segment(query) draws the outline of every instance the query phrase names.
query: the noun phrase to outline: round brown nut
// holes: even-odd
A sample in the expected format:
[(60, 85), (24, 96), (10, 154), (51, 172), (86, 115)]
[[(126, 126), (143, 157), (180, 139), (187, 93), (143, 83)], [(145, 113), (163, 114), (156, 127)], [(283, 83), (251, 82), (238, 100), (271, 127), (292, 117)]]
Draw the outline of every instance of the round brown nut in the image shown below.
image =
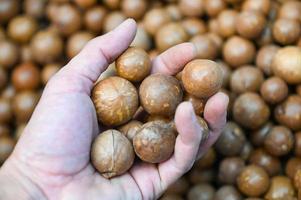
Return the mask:
[(161, 53), (171, 47), (176, 45), (187, 41), (189, 37), (182, 25), (180, 23), (172, 22), (165, 25), (158, 30), (155, 35), (155, 40), (156, 46)]
[(289, 46), (288, 47), (280, 48), (282, 49), (278, 50), (273, 59), (272, 65), (272, 69), (275, 75), (278, 76), (290, 84), (296, 84), (301, 83), (301, 64), (300, 66), (301, 58), (301, 47)]
[(169, 15), (164, 9), (160, 8), (153, 8), (146, 13), (143, 20), (144, 26), (146, 30), (149, 34), (154, 35), (159, 29), (159, 28), (165, 24), (166, 24), (171, 21), (171, 17)]
[(143, 124), (139, 121), (135, 120), (132, 120), (118, 128), (119, 131), (123, 134), (132, 142), (134, 137), (138, 132), (141, 128)]
[(197, 18), (190, 17), (192, 18), (187, 18), (182, 21), (181, 23), (184, 28), (186, 31), (190, 36), (193, 36), (205, 33), (207, 30), (207, 29), (206, 25), (204, 21)]
[(236, 200), (242, 200), (242, 196), (238, 190), (233, 186), (231, 185), (226, 185), (221, 187), (217, 190), (217, 191), (214, 197), (214, 200), (223, 200), (227, 199)]
[(166, 6), (166, 11), (169, 15), (173, 21), (178, 21), (182, 19), (183, 17), (183, 15), (179, 8), (176, 4), (170, 4)]
[(263, 125), (269, 119), (270, 113), (269, 107), (267, 105), (259, 95), (255, 93), (249, 92), (242, 94), (235, 100), (232, 113), (235, 120), (237, 122), (243, 126), (250, 129), (257, 129)]
[(111, 13), (107, 14), (104, 20), (104, 22), (103, 29), (106, 34), (107, 32), (111, 31), (119, 25), (124, 21), (126, 20), (126, 18), (124, 14), (118, 11), (113, 11), (115, 12), (109, 12)]
[(180, 9), (183, 14), (183, 15), (193, 17), (197, 17), (201, 16), (204, 12), (204, 0), (193, 0), (195, 1), (187, 0), (179, 0), (179, 1), (178, 5)]
[(62, 4), (58, 6), (55, 12), (55, 16), (53, 20), (54, 25), (55, 25), (62, 34), (68, 36), (74, 33), (80, 29), (82, 24), (82, 20), (80, 11), (73, 5), (71, 4)]
[(276, 41), (281, 44), (284, 45), (294, 44), (299, 38), (301, 33), (301, 29), (300, 24), (298, 21), (290, 19), (278, 19), (274, 22), (273, 29), (273, 36), (275, 40)]
[(61, 64), (57, 63), (51, 63), (53, 64), (48, 64), (44, 66), (41, 72), (41, 80), (44, 86), (45, 85), (46, 85), (50, 79), (51, 79), (53, 75), (57, 73), (60, 69), (61, 68)]
[(140, 97), (140, 101), (143, 107), (149, 114), (153, 115), (170, 116), (174, 114), (178, 105), (182, 101), (183, 93), (179, 81), (175, 78), (171, 76), (159, 74), (152, 74), (143, 80), (140, 86), (139, 93)]
[(247, 140), (244, 144), (242, 149), (239, 155), (242, 159), (246, 161), (248, 160), (250, 156), (253, 151), (253, 147), (251, 143), (248, 141)]
[(226, 125), (222, 131), (220, 136), (215, 145), (217, 151), (221, 154), (227, 156), (233, 156), (238, 155), (241, 151), (246, 141), (246, 138), (243, 130), (234, 122), (231, 122), (231, 121), (226, 123)]
[(224, 88), (228, 88), (229, 85), (232, 72), (231, 68), (226, 63), (222, 61), (218, 61), (218, 63), (222, 71), (223, 75), (223, 80), (222, 87)]
[(141, 48), (145, 50), (149, 50), (150, 49), (152, 45), (152, 41), (150, 36), (147, 32), (143, 24), (138, 24), (136, 35), (130, 46), (135, 47)]
[(197, 59), (192, 61), (185, 65), (182, 76), (182, 80), (184, 87), (188, 93), (189, 93), (199, 98), (207, 98), (213, 95), (221, 88), (223, 79), (222, 78), (222, 72), (220, 68), (216, 62), (208, 60), (202, 59)]
[(16, 118), (18, 123), (27, 123), (29, 120), (39, 100), (39, 95), (36, 93), (32, 91), (23, 91), (18, 93), (17, 93), (14, 98), (12, 104), (13, 112)]
[(5, 98), (0, 98), (0, 124), (2, 124), (9, 123), (12, 119), (13, 115), (12, 117), (12, 110), (11, 101)]
[(271, 77), (267, 79), (266, 79), (261, 86), (260, 92), (263, 99), (267, 102), (271, 104), (274, 104), (279, 103), (285, 99), (288, 95), (288, 87), (286, 83), (281, 78), (275, 77)]
[(117, 130), (110, 129), (110, 130), (105, 131), (97, 136), (97, 137), (93, 143), (91, 149), (91, 160), (93, 165), (102, 176), (106, 178), (112, 178), (121, 175), (127, 171), (132, 165), (134, 161), (135, 156), (134, 152), (133, 147), (128, 139)]
[(264, 81), (264, 76), (262, 72), (257, 68), (249, 65), (246, 66), (243, 66), (238, 68), (232, 73), (230, 81), (230, 87), (232, 91), (238, 94), (240, 94), (246, 92), (258, 92), (261, 86)]
[(34, 58), (37, 62), (42, 63), (49, 63), (54, 61), (58, 59), (63, 53), (63, 42), (61, 37), (55, 33), (51, 31), (41, 31), (34, 35), (33, 39), (31, 41), (31, 47), (30, 47)]
[(3, 1), (0, 1), (0, 9), (1, 7), (0, 14), (0, 23), (4, 23), (8, 21), (13, 17), (19, 12), (20, 6), (21, 5), (19, 1), (17, 0), (7, 0)]
[(269, 177), (268, 175), (263, 168), (260, 167), (255, 165), (249, 165), (243, 169), (238, 177), (237, 182), (238, 187), (241, 192), (246, 195), (250, 197), (258, 197), (265, 193), (268, 190), (269, 186)]
[(237, 178), (241, 171), (245, 166), (245, 162), (242, 158), (238, 157), (229, 157), (222, 160), (219, 165), (218, 175), (218, 179), (222, 184), (226, 184), (235, 185), (236, 181)]
[(209, 15), (210, 17), (214, 17), (216, 16), (221, 12), (226, 9), (226, 3), (222, 0), (205, 0), (205, 10), (208, 16)]
[(120, 7), (120, 4), (121, 0), (103, 0), (103, 3), (108, 7), (111, 9), (116, 9)]
[(125, 0), (121, 1), (121, 9), (124, 14), (128, 17), (130, 18), (134, 18), (136, 20), (140, 19), (145, 13), (146, 10), (148, 6), (148, 1), (146, 0)]
[(294, 187), (292, 182), (288, 177), (284, 176), (276, 176), (271, 179), (271, 184), (269, 189), (265, 196), (265, 199), (269, 200), (280, 199), (294, 199), (295, 195), (295, 192)]
[(243, 37), (250, 39), (252, 39), (256, 38), (260, 36), (265, 26), (266, 22), (265, 16), (261, 13), (256, 11), (243, 11), (237, 16), (236, 23), (236, 29), (239, 34)]
[(138, 82), (142, 81), (145, 77), (149, 75), (151, 70), (151, 62), (150, 58), (147, 53), (143, 49), (135, 47), (130, 47), (121, 55), (119, 57), (116, 61), (116, 70), (118, 75), (130, 81), (134, 82)]
[(190, 42), (194, 44), (196, 48), (196, 57), (200, 59), (208, 59), (213, 60), (217, 57), (218, 53), (218, 49), (219, 50), (215, 43), (211, 38), (206, 35), (196, 35), (190, 39)]
[(208, 200), (213, 199), (215, 194), (215, 190), (214, 187), (207, 183), (203, 183), (195, 185), (188, 191), (187, 198), (189, 200), (205, 199)]
[(252, 142), (253, 145), (258, 146), (262, 146), (264, 142), (264, 140), (266, 136), (269, 132), (273, 126), (273, 123), (271, 122), (267, 122), (267, 123), (257, 130), (251, 133), (251, 138), (250, 138)]
[(282, 103), (275, 108), (275, 117), (278, 122), (283, 125), (295, 131), (301, 130), (301, 97), (297, 95), (291, 95)]
[(83, 32), (77, 32), (70, 36), (68, 39), (66, 47), (66, 53), (68, 57), (70, 59), (77, 55), (84, 47), (88, 42), (94, 38), (94, 35), (89, 32), (81, 31)]
[(35, 64), (31, 63), (24, 63), (19, 65), (13, 70), (12, 75), (12, 82), (15, 89), (20, 90), (32, 90), (37, 89), (40, 85), (40, 72), (38, 68)]
[(8, 25), (8, 34), (11, 39), (17, 42), (24, 43), (28, 42), (32, 37), (35, 32), (37, 31), (38, 27), (37, 23), (33, 17), (22, 15), (17, 17), (16, 17), (11, 20)]
[(277, 156), (282, 156), (287, 154), (292, 150), (293, 146), (294, 138), (292, 132), (287, 127), (283, 126), (274, 126), (265, 138), (264, 145), (265, 149), (272, 155)]
[(7, 69), (12, 67), (12, 66), (16, 64), (19, 58), (19, 51), (16, 45), (13, 43), (7, 40), (1, 40), (0, 43), (0, 65)]
[(45, 16), (46, 8), (47, 1), (33, 0), (25, 0), (23, 5), (23, 9), (27, 15), (31, 16), (35, 18), (41, 18)]
[(272, 75), (272, 62), (275, 55), (279, 49), (279, 47), (275, 45), (264, 45), (266, 46), (262, 46), (259, 50), (256, 57), (256, 66), (260, 69), (268, 76)]
[(247, 11), (255, 11), (263, 13), (264, 15), (268, 15), (270, 11), (271, 5), (271, 0), (248, 0), (244, 1), (242, 6), (242, 10)]
[(300, 22), (301, 22), (301, 18), (300, 14), (301, 10), (301, 2), (296, 0), (293, 0), (289, 1), (284, 1), (279, 10), (278, 15), (279, 18), (284, 18), (296, 20)]
[(236, 68), (237, 67), (247, 64), (252, 63), (255, 57), (256, 50), (254, 44), (248, 40), (238, 36), (233, 36), (226, 41), (223, 48), (223, 56), (225, 61), (231, 66)]
[(133, 145), (137, 156), (142, 160), (146, 162), (153, 163), (160, 163), (165, 161), (170, 158), (174, 150), (175, 140), (175, 136), (174, 129), (170, 125), (162, 121), (152, 121), (144, 124), (140, 130), (133, 139)]
[(183, 176), (170, 186), (168, 188), (166, 192), (167, 194), (171, 194), (184, 195), (187, 191), (189, 187), (189, 183), (186, 177), (184, 176)]
[(301, 155), (301, 132), (298, 132), (294, 134), (295, 140), (294, 139), (295, 143), (294, 152), (296, 156), (300, 157)]
[(12, 152), (14, 148), (15, 144), (15, 142), (11, 137), (7, 137), (3, 136), (5, 137), (0, 137), (0, 163), (3, 163), (9, 156)]
[(285, 171), (286, 175), (290, 178), (293, 179), (296, 174), (298, 170), (301, 170), (301, 159), (296, 157), (292, 157), (286, 162)]
[(257, 165), (265, 169), (266, 171), (270, 176), (274, 176), (280, 173), (281, 169), (281, 163), (279, 159), (277, 157), (273, 156), (270, 154), (265, 150), (261, 148), (258, 148), (252, 152), (250, 156), (249, 163), (252, 164)]
[(203, 99), (197, 98), (192, 95), (188, 93), (186, 93), (183, 100), (185, 101), (189, 101), (192, 105), (194, 109), (196, 115), (201, 115), (203, 113), (206, 101)]
[(103, 28), (104, 20), (107, 13), (107, 10), (102, 6), (93, 6), (85, 12), (83, 20), (84, 22), (85, 27), (89, 30), (95, 33), (101, 33), (101, 32)]
[(98, 121), (102, 123), (107, 126), (117, 126), (125, 123), (131, 119), (137, 110), (139, 102), (138, 101), (138, 95), (137, 90), (134, 85), (125, 79), (120, 77), (112, 76), (98, 82), (94, 87), (92, 94), (92, 100), (95, 106), (96, 111), (98, 119)]
[(223, 10), (222, 13), (221, 11), (217, 17), (217, 26), (218, 34), (225, 38), (231, 37), (231, 36), (235, 35), (236, 31), (236, 19), (238, 15), (238, 13), (237, 11), (228, 9), (229, 10)]
[(208, 152), (205, 152), (205, 153), (200, 159), (195, 162), (194, 167), (199, 169), (201, 170), (211, 168), (214, 164), (216, 160), (216, 153), (214, 149), (212, 148), (208, 148), (210, 149), (206, 151)]

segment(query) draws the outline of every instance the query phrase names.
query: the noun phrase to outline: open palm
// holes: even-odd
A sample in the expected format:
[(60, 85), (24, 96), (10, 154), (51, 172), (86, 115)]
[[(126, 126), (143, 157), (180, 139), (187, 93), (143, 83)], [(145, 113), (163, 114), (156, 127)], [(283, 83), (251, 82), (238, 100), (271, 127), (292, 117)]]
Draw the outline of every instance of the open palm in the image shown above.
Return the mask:
[[(225, 122), (228, 99), (224, 94), (219, 93), (209, 99), (205, 108), (205, 118), (208, 122), (211, 129), (210, 137), (206, 142), (201, 144), (202, 130), (198, 124), (191, 104), (186, 102), (180, 104), (176, 112), (175, 121), (179, 134), (176, 141), (175, 151), (172, 157), (163, 163), (157, 165), (140, 162), (135, 164), (127, 174), (108, 180), (104, 178), (96, 172), (90, 162), (90, 150), (93, 139), (99, 132), (95, 110), (89, 95), (94, 83), (107, 66), (127, 48), (135, 36), (137, 26), (133, 20), (128, 20), (113, 31), (101, 37), (96, 38), (89, 42), (83, 50), (54, 76), (47, 85), (36, 109), (13, 153), (1, 170), (9, 174), (12, 169), (29, 182), (35, 190), (30, 189), (28, 185), (24, 186), (28, 191), (35, 191), (30, 197), (40, 199), (156, 199), (163, 193), (166, 188), (191, 168), (198, 155), (204, 153), (216, 140)], [(195, 57), (194, 46), (189, 43), (184, 43), (168, 50), (153, 60), (152, 72), (172, 75), (180, 71), (184, 65)]]

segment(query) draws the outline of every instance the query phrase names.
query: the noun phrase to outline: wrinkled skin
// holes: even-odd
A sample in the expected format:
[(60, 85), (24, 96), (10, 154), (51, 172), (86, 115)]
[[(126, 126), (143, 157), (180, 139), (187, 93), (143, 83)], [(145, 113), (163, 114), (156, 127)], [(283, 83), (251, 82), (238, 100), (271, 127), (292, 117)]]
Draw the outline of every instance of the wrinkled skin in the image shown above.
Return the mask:
[[(199, 157), (214, 143), (226, 121), (226, 109), (229, 99), (223, 94), (219, 93), (209, 99), (205, 108), (205, 118), (208, 122), (211, 129), (210, 136), (206, 143), (199, 144), (202, 137), (202, 130), (198, 123), (191, 104), (186, 102), (179, 105), (176, 112), (175, 121), (178, 133), (174, 153), (170, 159), (158, 165), (142, 163), (136, 163), (126, 174), (109, 180), (104, 178), (95, 171), (90, 162), (90, 149), (92, 140), (100, 131), (97, 122), (95, 110), (90, 98), (90, 94), (93, 84), (110, 63), (114, 60), (129, 46), (135, 35), (136, 25), (133, 20), (128, 20), (113, 31), (101, 37), (95, 38), (86, 45), (84, 49), (54, 76), (47, 85), (40, 101), (32, 117), (12, 154), (2, 167), (0, 171), (0, 199), (94, 199), (154, 199), (159, 197), (165, 189), (191, 168), (195, 160)], [(181, 70), (184, 65), (195, 57), (193, 44), (184, 43), (168, 50), (153, 60), (152, 73), (175, 74)]]

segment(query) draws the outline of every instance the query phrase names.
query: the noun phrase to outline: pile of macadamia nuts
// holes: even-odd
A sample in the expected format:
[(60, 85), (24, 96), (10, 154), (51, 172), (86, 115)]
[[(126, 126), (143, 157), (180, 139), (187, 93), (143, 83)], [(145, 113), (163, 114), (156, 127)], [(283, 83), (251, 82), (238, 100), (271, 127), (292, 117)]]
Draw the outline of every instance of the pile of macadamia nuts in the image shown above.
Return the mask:
[[(202, 117), (206, 99), (218, 91), (223, 92), (229, 96), (228, 121), (217, 142), (193, 167), (188, 173), (170, 187), (160, 199), (165, 200), (230, 200), (294, 200), (301, 199), (301, 1), (297, 0), (47, 0), (1, 0), (0, 6), (0, 165), (9, 156), (28, 121), (38, 101), (44, 86), (53, 75), (83, 48), (89, 40), (113, 29), (127, 18), (133, 18), (137, 21), (138, 27), (136, 36), (130, 47), (101, 75), (91, 94), (95, 107), (100, 126), (107, 127), (106, 131), (98, 136), (92, 144), (91, 160), (98, 172), (107, 178), (118, 176), (129, 170), (135, 159), (151, 163), (161, 163), (172, 155), (177, 134), (173, 121), (175, 110), (178, 104), (184, 101), (192, 102), (201, 126), (206, 127), (206, 122)], [(176, 77), (159, 74), (150, 74), (152, 59), (167, 49), (183, 42), (192, 42), (196, 48), (196, 59), (185, 65), (183, 70)], [(199, 76), (193, 76), (196, 70), (201, 74), (209, 71), (211, 78), (205, 81)], [(110, 161), (107, 155), (114, 155)]]

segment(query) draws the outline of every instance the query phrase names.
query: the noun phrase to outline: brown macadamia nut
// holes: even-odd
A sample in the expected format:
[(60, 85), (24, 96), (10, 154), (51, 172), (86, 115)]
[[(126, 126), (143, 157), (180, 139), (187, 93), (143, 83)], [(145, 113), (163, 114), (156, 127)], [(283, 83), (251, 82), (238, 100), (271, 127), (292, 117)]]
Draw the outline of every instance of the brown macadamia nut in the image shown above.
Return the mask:
[(99, 33), (102, 31), (104, 22), (104, 19), (107, 13), (107, 11), (104, 7), (100, 6), (93, 6), (85, 12), (83, 20), (84, 22), (85, 27), (89, 30), (95, 33)]
[(280, 173), (281, 169), (281, 164), (280, 160), (276, 157), (270, 154), (265, 150), (261, 148), (254, 150), (251, 154), (249, 159), (249, 163), (252, 164), (257, 165), (265, 169), (267, 173), (271, 176), (274, 176)]
[(249, 165), (243, 169), (238, 177), (237, 181), (237, 185), (240, 191), (244, 194), (250, 197), (258, 197), (265, 193), (268, 190), (270, 182), (268, 175), (264, 169), (258, 166), (254, 165)]
[(83, 9), (86, 9), (93, 6), (97, 3), (97, 0), (75, 0), (73, 1), (77, 4), (76, 5)]
[(275, 109), (275, 117), (278, 122), (283, 125), (295, 131), (297, 131), (301, 130), (301, 97), (297, 95), (291, 95), (282, 103), (278, 105)]
[(35, 60), (36, 61), (40, 63), (48, 63), (52, 62), (56, 60), (62, 55), (63, 51), (63, 41), (61, 37), (57, 34), (51, 31), (41, 31), (34, 35), (32, 40), (31, 41), (31, 51)]
[(144, 15), (148, 5), (148, 1), (146, 0), (125, 0), (121, 1), (121, 9), (122, 11), (127, 17), (136, 19), (137, 20), (141, 18)]
[(53, 75), (57, 73), (60, 69), (61, 68), (61, 64), (57, 63), (51, 63), (53, 64), (48, 64), (44, 66), (41, 72), (41, 80), (44, 85), (46, 85), (50, 79), (51, 79)]
[(266, 22), (265, 16), (261, 13), (256, 11), (243, 11), (237, 16), (236, 23), (236, 29), (239, 34), (243, 37), (250, 39), (258, 38), (264, 29)]
[(265, 196), (265, 199), (269, 200), (278, 199), (294, 199), (295, 195), (295, 192), (294, 187), (292, 182), (288, 177), (284, 176), (276, 176), (271, 179), (270, 187)]
[(11, 39), (17, 42), (21, 43), (25, 43), (29, 41), (32, 37), (35, 32), (37, 31), (38, 27), (37, 23), (35, 19), (29, 16), (22, 15), (14, 18), (9, 22), (8, 27), (8, 34)]
[(203, 113), (206, 101), (203, 99), (197, 98), (192, 95), (188, 93), (186, 93), (183, 100), (185, 101), (189, 101), (192, 105), (194, 109), (196, 115), (201, 115)]
[(289, 178), (293, 179), (296, 174), (300, 169), (301, 171), (301, 159), (296, 157), (291, 157), (286, 163), (285, 169), (285, 173)]
[(235, 100), (233, 108), (233, 113), (232, 113), (235, 120), (237, 122), (243, 126), (250, 129), (255, 129), (259, 128), (269, 119), (270, 113), (269, 107), (266, 104), (263, 100), (258, 94), (250, 92), (245, 92), (247, 93), (242, 94)]
[(137, 133), (133, 139), (133, 143), (136, 154), (140, 159), (146, 162), (153, 163), (160, 163), (166, 161), (172, 154), (174, 150), (175, 140), (175, 135), (174, 130), (171, 125), (166, 123), (162, 121), (153, 121), (147, 123), (143, 125), (139, 132)]
[(301, 83), (301, 64), (300, 66), (301, 60), (301, 48), (299, 47), (291, 46), (287, 46), (278, 50), (273, 59), (272, 63), (272, 67), (273, 73), (277, 76), (278, 76), (290, 84), (297, 84)]
[(130, 46), (135, 47), (141, 48), (145, 50), (150, 50), (150, 49), (152, 45), (152, 40), (150, 36), (146, 30), (143, 24), (139, 24), (137, 28), (137, 29), (136, 35)]
[(217, 151), (221, 154), (227, 156), (233, 156), (238, 155), (241, 151), (246, 141), (246, 139), (244, 131), (234, 122), (229, 121), (226, 125), (222, 131), (220, 136), (217, 141), (215, 145)]
[(149, 114), (153, 115), (170, 116), (174, 114), (176, 109), (178, 105), (182, 100), (183, 94), (179, 81), (175, 78), (171, 76), (159, 74), (153, 74), (144, 79), (142, 83), (141, 83), (139, 91), (140, 101), (143, 107)]
[(278, 19), (274, 22), (273, 29), (273, 36), (275, 40), (279, 43), (283, 45), (287, 45), (295, 43), (299, 38), (301, 33), (301, 29), (300, 24), (298, 21), (290, 19)]
[(139, 82), (143, 80), (144, 78), (150, 74), (151, 66), (151, 62), (150, 58), (145, 50), (135, 47), (129, 47), (116, 61), (116, 70), (118, 75), (130, 81), (135, 82)]
[(231, 90), (236, 93), (239, 94), (246, 92), (258, 92), (261, 86), (264, 81), (264, 77), (262, 72), (257, 68), (249, 65), (246, 66), (244, 66), (240, 67), (234, 71), (233, 72), (231, 76), (230, 83)]
[(201, 183), (192, 187), (188, 192), (187, 196), (187, 200), (192, 200), (203, 199), (210, 200), (208, 199), (213, 199), (215, 194), (215, 190), (214, 187), (207, 183)]
[(146, 30), (149, 34), (154, 35), (159, 29), (159, 28), (165, 24), (166, 24), (171, 21), (171, 17), (164, 9), (160, 8), (156, 8), (149, 10), (145, 15), (143, 20), (144, 26)]
[(95, 106), (96, 111), (99, 122), (100, 122), (107, 126), (115, 126), (123, 124), (130, 120), (134, 115), (138, 108), (139, 101), (138, 100), (138, 96), (137, 89), (127, 80), (120, 77), (113, 76), (100, 81), (95, 85), (92, 94), (92, 99)]
[(156, 32), (155, 37), (155, 42), (156, 46), (160, 52), (162, 52), (170, 48), (171, 47), (181, 43), (183, 43), (187, 41), (189, 37), (182, 25), (180, 23), (172, 22), (163, 26)]
[(275, 104), (280, 102), (284, 100), (288, 95), (288, 87), (286, 83), (280, 78), (276, 77), (272, 77), (270, 78), (265, 80), (262, 85), (260, 91), (262, 98), (267, 102), (271, 104)]
[(212, 38), (211, 38), (206, 35), (196, 35), (190, 39), (190, 42), (194, 44), (196, 48), (196, 52), (197, 56), (195, 56), (199, 59), (208, 59), (212, 60), (216, 58), (218, 54), (219, 49), (215, 42), (214, 42)]
[(237, 11), (228, 9), (229, 10), (223, 10), (222, 13), (221, 11), (217, 17), (217, 26), (218, 34), (225, 38), (231, 37), (231, 36), (235, 35), (236, 31), (236, 19), (238, 15), (238, 13)]
[(223, 48), (223, 55), (225, 62), (226, 62), (231, 66), (236, 68), (242, 65), (249, 64), (253, 62), (255, 57), (256, 50), (254, 44), (248, 40), (238, 36), (233, 36), (226, 41)]
[(109, 12), (111, 13), (107, 14), (104, 20), (103, 29), (104, 32), (106, 33), (113, 30), (115, 28), (119, 25), (124, 21), (126, 20), (126, 16), (122, 13), (118, 11), (113, 11), (115, 12)]
[(46, 8), (47, 1), (35, 0), (25, 0), (23, 4), (23, 9), (27, 15), (37, 18), (41, 18), (45, 16)]
[(300, 14), (301, 10), (301, 2), (296, 0), (292, 0), (290, 1), (284, 1), (279, 10), (278, 15), (279, 18), (283, 19), (283, 18), (296, 20), (300, 22), (301, 22), (301, 18)]
[(184, 195), (187, 191), (189, 187), (189, 183), (186, 177), (184, 176), (183, 176), (170, 186), (168, 188), (166, 192), (167, 194), (171, 194)]
[(84, 47), (88, 42), (94, 38), (94, 36), (92, 33), (83, 31), (81, 32), (77, 32), (69, 37), (67, 42), (66, 49), (66, 53), (68, 57), (70, 59), (77, 55)]
[(207, 98), (213, 95), (221, 88), (222, 84), (222, 72), (220, 68), (216, 62), (208, 60), (202, 59), (197, 59), (192, 61), (185, 65), (182, 76), (182, 80), (184, 87), (188, 93), (189, 93), (199, 98)]
[(18, 0), (2, 0), (4, 1), (0, 1), (0, 22), (1, 24), (5, 23), (15, 16), (18, 13), (20, 8), (20, 4)]
[(132, 142), (132, 141), (134, 137), (138, 132), (141, 128), (143, 124), (142, 123), (142, 122), (136, 120), (132, 120), (118, 128), (119, 131), (123, 134)]
[(222, 184), (226, 184), (235, 185), (236, 181), (237, 178), (241, 171), (245, 166), (245, 161), (239, 157), (228, 157), (224, 159), (219, 163), (218, 179)]
[(38, 68), (35, 64), (31, 63), (23, 63), (15, 68), (12, 73), (12, 82), (15, 89), (20, 90), (33, 90), (38, 88), (40, 84), (40, 72)]
[(260, 69), (268, 76), (272, 75), (272, 62), (275, 55), (279, 49), (279, 47), (275, 45), (264, 45), (266, 46), (262, 46), (257, 53), (256, 58), (256, 66)]
[(184, 28), (189, 35), (192, 36), (193, 36), (205, 33), (207, 30), (207, 28), (205, 22), (197, 18), (185, 18), (181, 23)]
[(103, 3), (108, 7), (111, 9), (116, 9), (120, 7), (121, 0), (103, 0)]
[(96, 139), (95, 139), (91, 148), (91, 158), (93, 165), (102, 176), (106, 178), (112, 178), (121, 175), (127, 171), (132, 165), (134, 161), (135, 156), (134, 152), (133, 147), (130, 142), (123, 134), (116, 130), (111, 129), (104, 132), (98, 135)]
[(166, 6), (166, 11), (169, 15), (173, 21), (178, 21), (182, 19), (183, 17), (183, 15), (179, 8), (176, 4), (170, 4)]
[(231, 185), (226, 185), (221, 187), (217, 190), (217, 191), (214, 197), (214, 200), (223, 200), (227, 199), (236, 200), (242, 200), (242, 196), (238, 190), (233, 186)]
[(258, 146), (256, 147), (263, 146), (264, 141), (266, 136), (274, 125), (271, 121), (269, 121), (260, 128), (255, 131), (251, 132), (250, 135), (250, 139), (253, 145)]
[(265, 138), (264, 145), (265, 149), (272, 155), (277, 156), (282, 156), (287, 154), (292, 150), (294, 141), (293, 142), (294, 138), (292, 132), (287, 127), (283, 126), (274, 126)]
[(209, 15), (210, 17), (214, 17), (216, 16), (221, 12), (226, 9), (226, 3), (222, 0), (205, 0), (205, 10), (208, 16)]
[(19, 51), (16, 45), (8, 40), (1, 40), (0, 43), (0, 65), (7, 69), (11, 68), (14, 65), (18, 62), (19, 56)]

